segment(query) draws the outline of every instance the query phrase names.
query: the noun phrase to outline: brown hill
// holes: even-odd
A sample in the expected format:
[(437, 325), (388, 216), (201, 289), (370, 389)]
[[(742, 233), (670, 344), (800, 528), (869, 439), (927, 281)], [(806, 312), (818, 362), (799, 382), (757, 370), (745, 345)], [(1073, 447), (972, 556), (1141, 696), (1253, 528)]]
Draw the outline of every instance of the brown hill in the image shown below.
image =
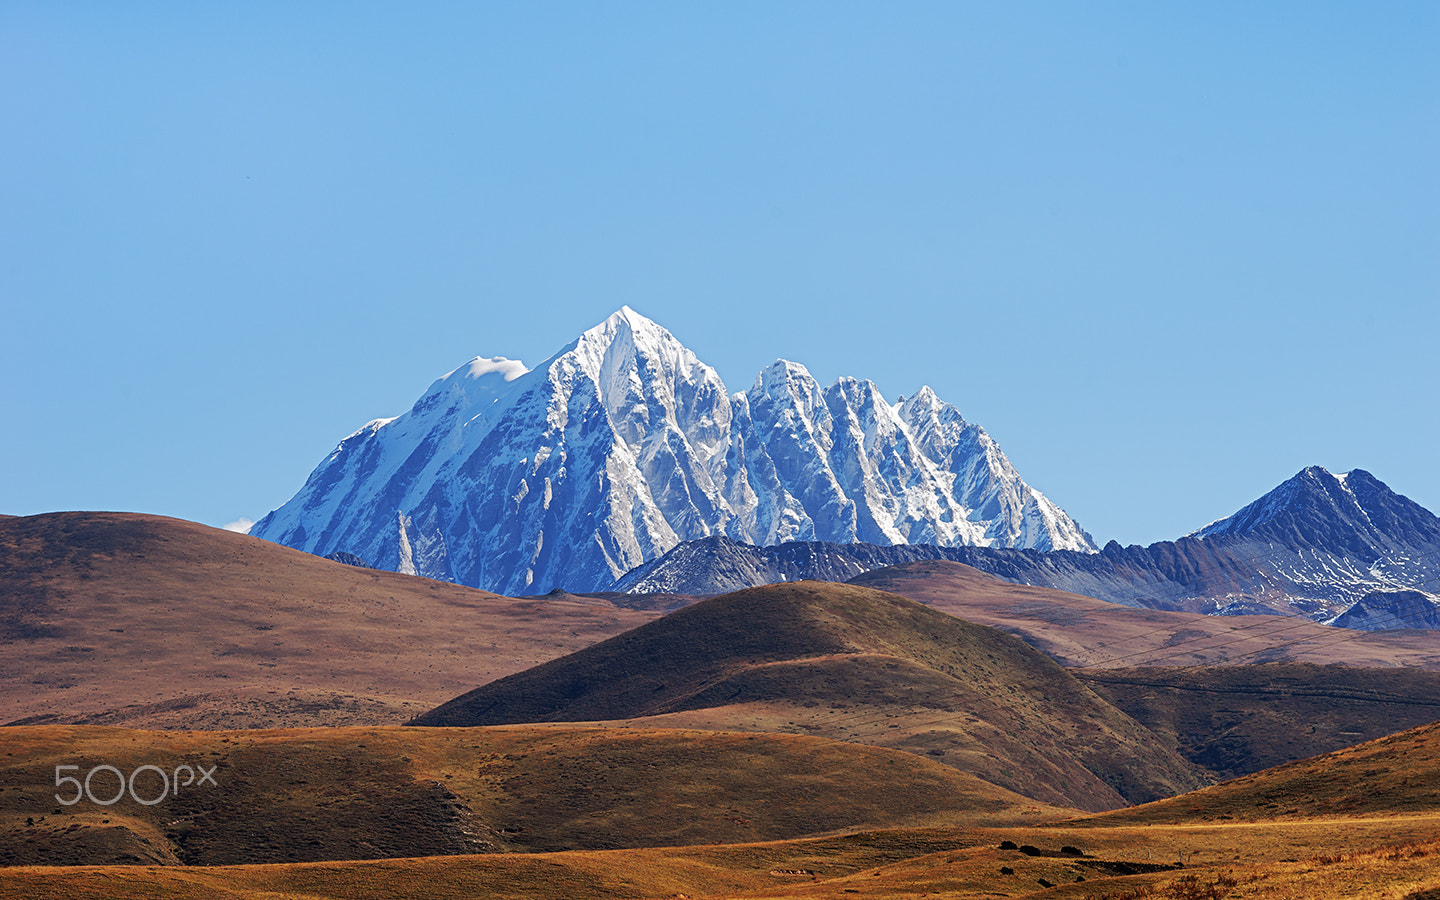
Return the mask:
[(571, 721), (623, 721), (643, 725), (805, 733), (923, 753), (999, 785), (1046, 802), (1094, 810), (1175, 794), (1203, 783), (1194, 770), (1144, 728), (1102, 700), (1047, 657), (1013, 637), (954, 618), (898, 596), (858, 587), (820, 581), (759, 587), (704, 601), (584, 650), (475, 689), (416, 719), (424, 725), (468, 725)]
[(1128, 607), (1053, 589), (1009, 583), (959, 562), (919, 561), (870, 571), (848, 582), (895, 593), (965, 619), (1015, 634), (1068, 667), (1112, 667), (1226, 665), (1274, 662), (1303, 662), (1364, 667), (1407, 667), (1440, 670), (1440, 631), (1365, 632), (1333, 628), (1288, 616), (1215, 616)]
[(1104, 826), (1185, 822), (1266, 822), (1305, 819), (1430, 816), (1440, 813), (1440, 721), (1330, 753), (1282, 765), (1177, 797), (1083, 820)]
[(481, 682), (522, 670), (652, 619), (657, 613), (574, 599), (516, 600), (444, 583), (339, 564), (260, 540), (176, 519), (123, 513), (70, 512), (0, 519), (0, 636), (7, 664), (0, 671), (0, 722), (79, 722), (197, 728), (397, 722)]
[[(765, 841), (847, 829), (965, 823), (980, 825), (1020, 824), (1074, 813), (1049, 808), (929, 760), (898, 752), (798, 736), (556, 727), (477, 729), (358, 728), (197, 732), (161, 732), (77, 726), (23, 726), (4, 729), (0, 776), (0, 865), (121, 863), (219, 865)], [(173, 773), (183, 765), (206, 774), (169, 791), (159, 772)], [(136, 793), (104, 806), (123, 790), (117, 772), (135, 779)]]
[(1075, 675), (1106, 699), (1169, 741), (1184, 757), (1223, 781), (1289, 762), (1337, 750), (1440, 719), (1440, 673), (1402, 668), (1368, 669), (1291, 663), (1248, 666), (1073, 670)]

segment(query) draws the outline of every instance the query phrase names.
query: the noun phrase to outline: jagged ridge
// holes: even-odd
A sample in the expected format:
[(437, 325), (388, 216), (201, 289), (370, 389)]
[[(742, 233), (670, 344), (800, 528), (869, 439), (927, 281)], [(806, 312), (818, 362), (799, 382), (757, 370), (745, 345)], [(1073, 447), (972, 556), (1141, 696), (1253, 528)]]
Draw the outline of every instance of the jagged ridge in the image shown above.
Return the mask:
[(717, 535), (760, 546), (794, 540), (1095, 550), (1093, 540), (1059, 508), (1023, 482), (990, 436), (927, 388), (892, 406), (871, 382), (844, 377), (825, 389), (800, 364), (779, 360), (760, 374), (748, 392), (729, 394), (719, 376), (661, 326), (624, 307), (533, 370), (501, 357), (476, 359), (436, 381), (406, 415), (371, 422), (341, 442), (292, 499), (257, 523), (251, 534), (317, 554), (349, 553), (378, 567), (514, 594), (605, 588), (618, 577), (683, 542)]
[[(620, 579), (612, 589), (637, 593), (656, 591), (708, 595), (758, 584), (812, 578), (847, 580), (872, 569), (923, 559), (941, 559), (964, 563), (1014, 582), (1059, 589), (1131, 606), (1223, 614), (1280, 613), (1356, 628), (1434, 628), (1436, 595), (1423, 590), (1434, 585), (1440, 572), (1440, 519), (1359, 468), (1339, 477), (1312, 465), (1239, 512), (1176, 541), (1126, 547), (1112, 541), (1098, 553), (974, 547), (836, 545), (798, 542), (760, 549), (718, 539), (682, 545)], [(1380, 598), (1407, 591), (1407, 602), (1382, 614)], [(1351, 615), (1340, 615), (1362, 601), (1366, 604)]]

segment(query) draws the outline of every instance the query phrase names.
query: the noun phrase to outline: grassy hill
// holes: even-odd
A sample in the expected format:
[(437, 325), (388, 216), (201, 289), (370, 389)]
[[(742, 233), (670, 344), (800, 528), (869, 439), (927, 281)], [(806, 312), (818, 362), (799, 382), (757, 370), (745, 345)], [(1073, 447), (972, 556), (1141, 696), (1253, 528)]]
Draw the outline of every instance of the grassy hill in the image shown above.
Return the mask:
[(659, 613), (616, 608), (608, 603), (559, 599), (514, 600), (459, 586), (336, 563), (243, 535), (170, 518), (122, 513), (70, 512), (0, 519), (0, 633), (7, 664), (0, 668), (0, 723), (20, 721), (137, 725), (170, 728), (218, 728), (395, 723), (484, 681), (522, 670), (652, 619)]
[[(1440, 881), (1440, 732), (1440, 723), (1154, 804), (1069, 820), (912, 755), (791, 736), (641, 731), (553, 725), (478, 729), (375, 728), (173, 733), (51, 726), (7, 728), (0, 775), (0, 898), (142, 900), (189, 898), (463, 898), (816, 897), (1028, 896), (1093, 900), (1104, 898), (1302, 897), (1313, 900), (1370, 896), (1428, 900)], [(214, 792), (187, 794), (183, 804), (52, 807), (56, 761), (89, 766), (103, 758), (120, 768), (189, 761), (217, 767)], [(809, 828), (830, 831), (818, 836), (772, 837)], [(372, 858), (416, 851), (441, 855)], [(63, 865), (124, 860), (130, 865)], [(324, 861), (327, 855), (372, 857)]]
[(925, 755), (1009, 789), (1054, 804), (1095, 810), (1178, 793), (1203, 783), (1195, 771), (1145, 729), (1103, 701), (1054, 662), (1016, 638), (960, 620), (898, 596), (855, 586), (816, 581), (759, 587), (704, 601), (591, 647), (471, 691), (415, 719), (423, 725), (478, 725), (568, 721), (620, 721), (646, 725), (802, 733), (906, 750)]
[[(22, 726), (4, 729), (0, 774), (0, 865), (156, 864), (219, 865), (391, 858), (519, 851), (587, 850), (778, 840), (850, 829), (964, 823), (977, 825), (1022, 824), (1073, 813), (1033, 802), (936, 762), (894, 751), (798, 736), (558, 727), (475, 729), (359, 728), (170, 732), (75, 726)], [(158, 771), (138, 776), (138, 797), (104, 805), (123, 790), (113, 772), (88, 773), (105, 764), (127, 776), (146, 764), (171, 773), (184, 764), (211, 774), (208, 779), (166, 793)], [(73, 805), (63, 804), (82, 789), (56, 778), (73, 773), (91, 780), (91, 794)]]

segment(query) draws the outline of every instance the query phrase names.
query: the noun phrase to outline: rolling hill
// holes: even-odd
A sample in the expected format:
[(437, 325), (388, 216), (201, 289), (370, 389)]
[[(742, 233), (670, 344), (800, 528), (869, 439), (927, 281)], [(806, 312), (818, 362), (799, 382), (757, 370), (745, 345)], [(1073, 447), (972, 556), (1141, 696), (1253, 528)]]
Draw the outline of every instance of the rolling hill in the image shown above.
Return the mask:
[(396, 723), (478, 683), (533, 666), (650, 620), (658, 614), (575, 597), (516, 600), (450, 584), (344, 565), (243, 535), (171, 518), (123, 513), (69, 512), (0, 519), (0, 635), (7, 663), (0, 671), (0, 722), (65, 722), (177, 728), (215, 728)]
[[(948, 824), (1019, 825), (1074, 813), (1036, 803), (930, 760), (894, 751), (798, 736), (548, 726), (480, 729), (353, 728), (277, 729), (219, 732), (161, 732), (86, 726), (19, 726), (3, 730), (5, 755), (0, 762), (0, 866), (130, 864), (207, 866), (772, 841), (845, 830)], [(160, 780), (183, 765), (205, 773), (205, 778)], [(118, 780), (121, 774), (135, 779), (133, 796)], [(56, 781), (73, 771), (77, 782)]]
[(570, 721), (621, 721), (633, 725), (801, 733), (901, 749), (928, 756), (1014, 791), (1050, 803), (1095, 810), (1182, 792), (1204, 782), (1197, 772), (1147, 730), (1099, 698), (1050, 659), (1017, 639), (955, 618), (893, 594), (823, 581), (761, 587), (703, 601), (584, 650), (477, 688), (417, 718), (415, 724), (461, 726)]
[(891, 591), (968, 620), (1014, 634), (1072, 668), (1070, 672), (1111, 703), (1165, 739), (1182, 756), (1217, 780), (1237, 777), (1440, 719), (1440, 635), (1430, 631), (1374, 632), (1342, 631), (1302, 620), (1264, 616), (1215, 617), (1191, 613), (1130, 608), (1046, 588), (1012, 584), (965, 565), (947, 561), (918, 561), (864, 573), (850, 582)]

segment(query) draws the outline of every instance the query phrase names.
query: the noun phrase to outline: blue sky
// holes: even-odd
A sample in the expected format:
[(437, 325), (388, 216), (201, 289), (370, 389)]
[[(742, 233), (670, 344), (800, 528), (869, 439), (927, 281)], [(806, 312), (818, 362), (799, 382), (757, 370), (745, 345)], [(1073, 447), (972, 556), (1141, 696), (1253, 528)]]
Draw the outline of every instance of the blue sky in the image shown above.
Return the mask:
[(1440, 511), (1440, 375), (1440, 3), (966, 3), (242, 4), (9, 2), (0, 8), (0, 299), (4, 313), (0, 513), (119, 508), (223, 524), (280, 506), (342, 437), (372, 418), (403, 413), (435, 377), (480, 354), (540, 361), (624, 303), (662, 323), (740, 391), (777, 356), (803, 362), (825, 383), (842, 374), (873, 379), (891, 399), (928, 384), (997, 439), (1025, 478), (1064, 507), (1101, 542), (1146, 543), (1178, 536), (1228, 514), (1308, 465), (1365, 469), (1433, 511)]

